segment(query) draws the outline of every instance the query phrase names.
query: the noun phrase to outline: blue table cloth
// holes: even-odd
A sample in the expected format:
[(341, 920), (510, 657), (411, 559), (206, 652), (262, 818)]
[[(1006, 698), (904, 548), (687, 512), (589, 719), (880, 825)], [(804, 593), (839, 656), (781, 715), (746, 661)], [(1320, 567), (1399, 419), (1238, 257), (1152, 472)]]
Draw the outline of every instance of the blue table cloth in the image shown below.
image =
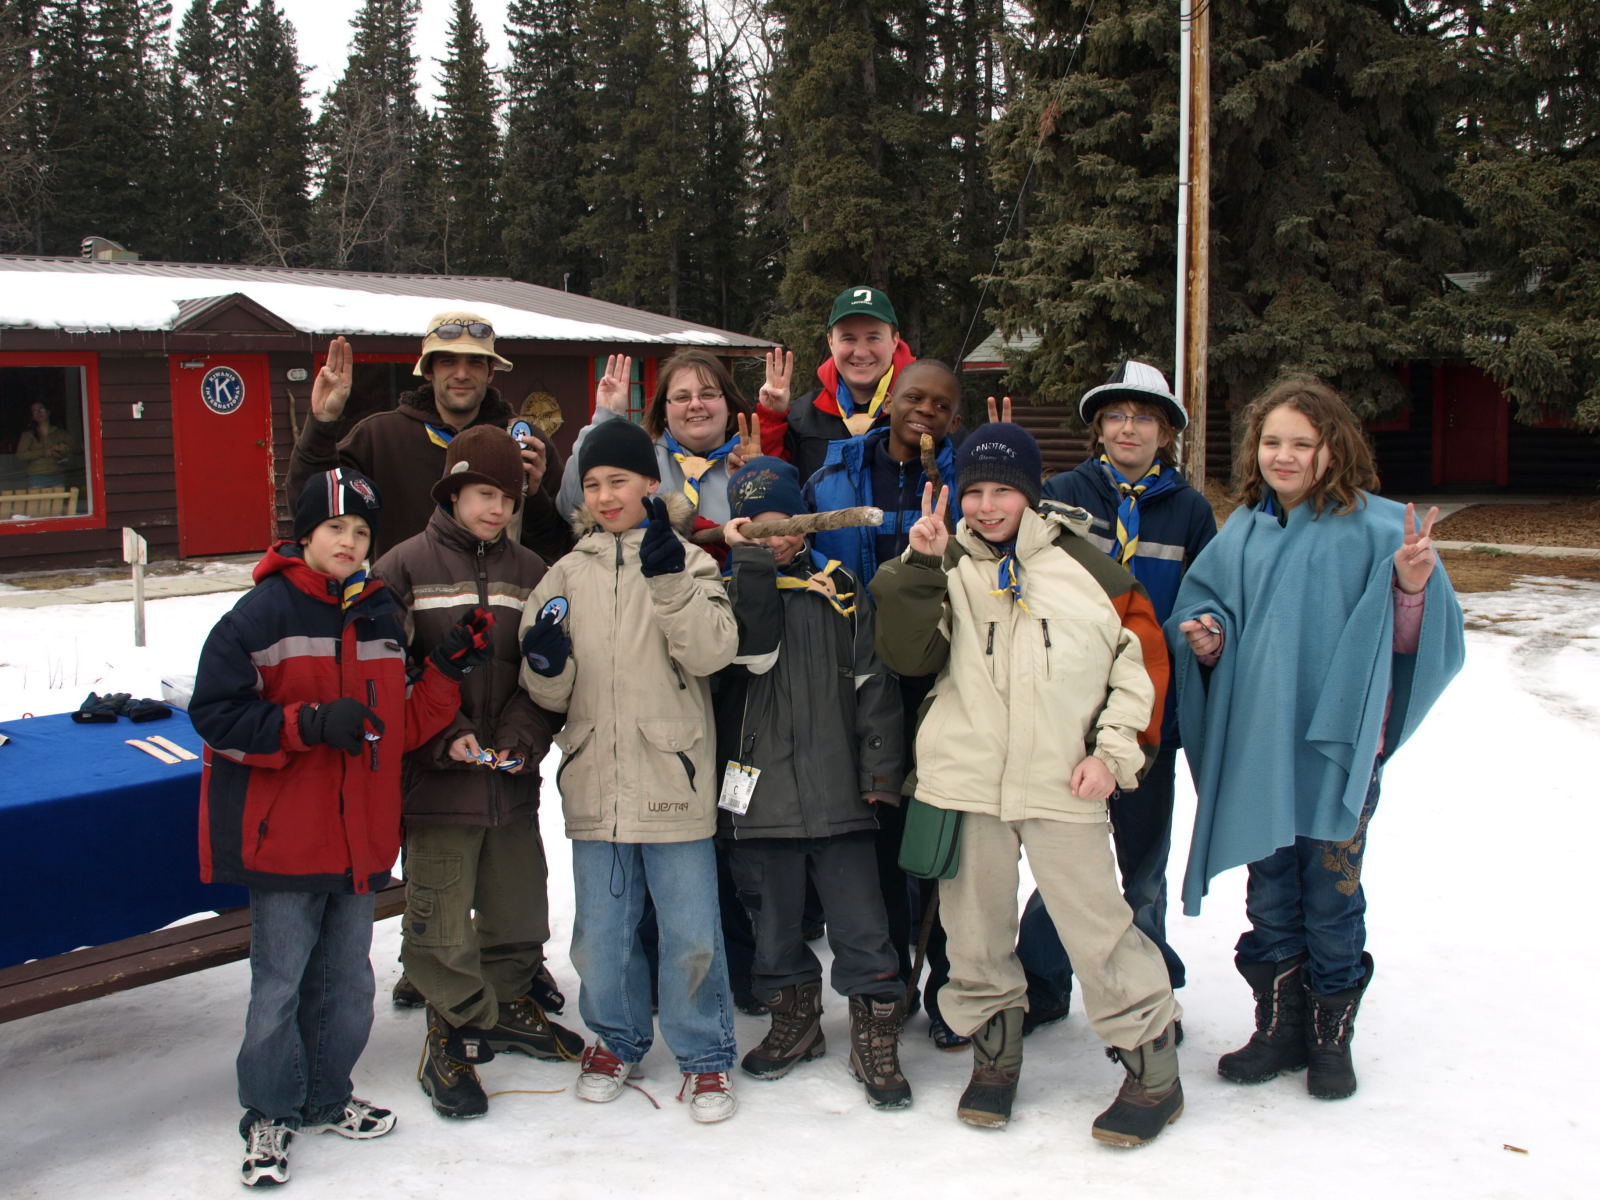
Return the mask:
[(65, 713), (0, 723), (10, 742), (0, 747), (0, 931), (0, 967), (151, 931), (189, 915), (248, 903), (248, 891), (237, 886), (203, 885), (198, 876), (199, 759), (168, 765), (124, 742), (158, 734), (199, 755), (203, 746), (184, 712), (175, 711), (171, 719), (135, 724), (123, 717), (114, 724), (75, 724)]

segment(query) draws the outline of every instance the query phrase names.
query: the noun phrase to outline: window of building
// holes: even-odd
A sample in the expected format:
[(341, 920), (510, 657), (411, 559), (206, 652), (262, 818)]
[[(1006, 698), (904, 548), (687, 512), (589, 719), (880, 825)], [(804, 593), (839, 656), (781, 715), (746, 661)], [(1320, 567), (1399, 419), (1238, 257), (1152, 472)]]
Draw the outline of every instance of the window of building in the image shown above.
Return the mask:
[(81, 518), (93, 513), (94, 452), (98, 444), (91, 413), (94, 369), (93, 355), (0, 354), (0, 527), (43, 519)]

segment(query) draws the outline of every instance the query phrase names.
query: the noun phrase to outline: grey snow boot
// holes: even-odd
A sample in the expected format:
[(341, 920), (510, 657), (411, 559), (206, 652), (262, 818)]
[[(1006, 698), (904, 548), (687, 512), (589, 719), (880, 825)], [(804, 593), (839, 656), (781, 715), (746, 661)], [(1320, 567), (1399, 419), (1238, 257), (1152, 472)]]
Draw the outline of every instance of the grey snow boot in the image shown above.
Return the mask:
[(898, 1045), (905, 1017), (905, 1003), (903, 995), (886, 1000), (856, 995), (849, 1000), (851, 1050), (849, 1065), (852, 1076), (864, 1085), (869, 1104), (876, 1109), (900, 1109), (909, 1107), (913, 1101), (911, 1089), (901, 1070), (898, 1057)]
[(972, 1077), (958, 1104), (957, 1118), (968, 1124), (988, 1128), (1004, 1128), (1009, 1121), (1018, 1084), (1023, 1054), (1022, 1030), (1024, 1011), (1018, 1007), (1004, 1010), (996, 1014), (972, 1035), (974, 1062)]
[(1355, 1019), (1366, 989), (1374, 973), (1372, 955), (1362, 952), (1363, 977), (1356, 987), (1330, 995), (1321, 995), (1307, 988), (1308, 1016), (1306, 1031), (1308, 1064), (1307, 1087), (1311, 1096), (1321, 1099), (1345, 1099), (1358, 1089), (1349, 1046), (1355, 1033)]
[(1092, 1133), (1095, 1139), (1115, 1146), (1127, 1148), (1143, 1145), (1155, 1139), (1167, 1125), (1176, 1121), (1183, 1113), (1183, 1096), (1179, 1072), (1174, 1028), (1170, 1025), (1161, 1035), (1132, 1050), (1109, 1047), (1106, 1055), (1124, 1066), (1126, 1077), (1113, 1104), (1093, 1122)]
[(821, 1009), (821, 980), (779, 988), (766, 998), (772, 1019), (769, 1031), (760, 1043), (745, 1055), (740, 1068), (754, 1078), (765, 1080), (781, 1078), (801, 1062), (821, 1057), (827, 1050), (820, 1023)]
[(1236, 968), (1250, 986), (1255, 1000), (1255, 1029), (1245, 1046), (1219, 1058), (1218, 1071), (1223, 1078), (1239, 1084), (1259, 1084), (1273, 1079), (1281, 1072), (1302, 1070), (1307, 1062), (1306, 1001), (1303, 967), (1307, 957), (1302, 954), (1278, 963), (1249, 963), (1235, 957)]

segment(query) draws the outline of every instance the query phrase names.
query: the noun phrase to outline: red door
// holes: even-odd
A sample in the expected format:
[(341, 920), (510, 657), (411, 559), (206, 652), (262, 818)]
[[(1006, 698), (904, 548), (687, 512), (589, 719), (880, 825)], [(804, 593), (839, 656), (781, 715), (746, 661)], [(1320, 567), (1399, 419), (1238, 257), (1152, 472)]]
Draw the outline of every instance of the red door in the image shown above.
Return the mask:
[(169, 361), (173, 415), (180, 555), (185, 557), (248, 552), (265, 548), (275, 535), (270, 403), (267, 360), (265, 355), (222, 354), (218, 355), (173, 355)]
[(1439, 484), (1504, 484), (1508, 481), (1509, 403), (1499, 387), (1489, 376), (1475, 367), (1451, 366), (1436, 370), (1435, 412), (1436, 446), (1435, 482)]

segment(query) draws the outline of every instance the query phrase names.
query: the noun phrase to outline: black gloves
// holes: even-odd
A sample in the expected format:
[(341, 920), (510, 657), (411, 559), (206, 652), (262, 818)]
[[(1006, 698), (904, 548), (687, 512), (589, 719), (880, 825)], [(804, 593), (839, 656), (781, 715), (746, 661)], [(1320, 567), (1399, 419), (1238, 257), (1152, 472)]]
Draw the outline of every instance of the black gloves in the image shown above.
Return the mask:
[(308, 746), (323, 743), (355, 756), (360, 754), (366, 740), (376, 740), (384, 731), (383, 722), (370, 708), (351, 698), (340, 698), (321, 704), (307, 704), (300, 710), (299, 725), (301, 738)]
[(555, 677), (561, 673), (570, 655), (571, 643), (562, 621), (562, 614), (547, 607), (524, 633), (521, 646), (524, 657), (530, 669), (536, 674), (547, 677)]
[(649, 520), (639, 549), (641, 573), (647, 578), (681, 572), (686, 564), (684, 546), (672, 529), (668, 519), (666, 502), (658, 496), (646, 496), (643, 502)]
[(71, 714), (71, 719), (77, 723), (115, 723), (126, 705), (131, 701), (131, 693), (121, 693), (101, 695), (91, 692), (85, 699), (78, 710)]
[(489, 636), (494, 623), (494, 615), (486, 608), (476, 607), (454, 626), (431, 652), (429, 657), (444, 674), (459, 682), (476, 667), (488, 661), (492, 655)]

